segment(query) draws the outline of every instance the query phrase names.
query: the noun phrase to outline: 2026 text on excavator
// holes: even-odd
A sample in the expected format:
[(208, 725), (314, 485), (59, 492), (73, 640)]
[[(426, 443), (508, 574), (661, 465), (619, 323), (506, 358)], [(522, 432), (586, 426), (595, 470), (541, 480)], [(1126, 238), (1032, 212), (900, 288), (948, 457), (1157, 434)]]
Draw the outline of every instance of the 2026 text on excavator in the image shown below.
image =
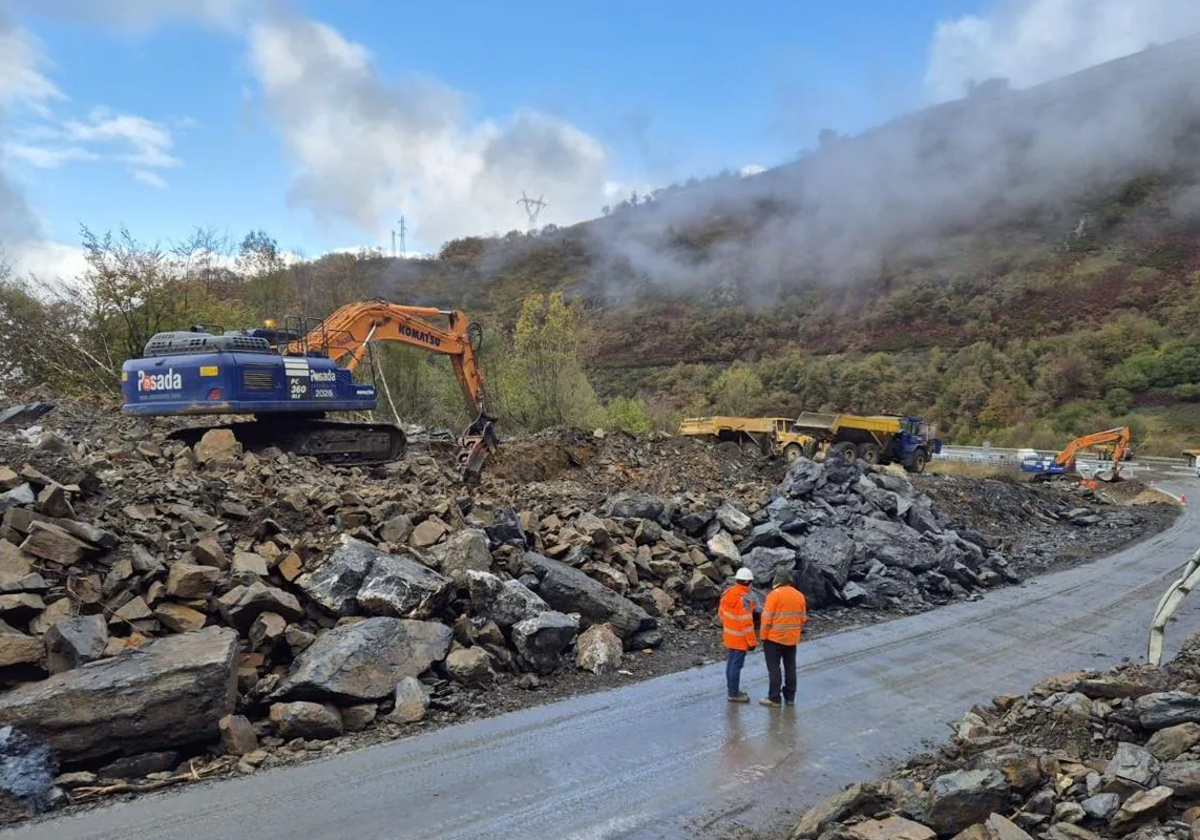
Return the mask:
[[(326, 420), (327, 413), (373, 411), (378, 401), (375, 385), (354, 380), (353, 374), (373, 341), (398, 342), (449, 357), (473, 421), (459, 437), (459, 461), (466, 483), (478, 482), (485, 459), (499, 445), (485, 395), (484, 378), (476, 357), (483, 331), (461, 311), (402, 305), (379, 299), (347, 304), (319, 323), (292, 317), (280, 329), (270, 322), (260, 328), (227, 331), (205, 325), (153, 335), (140, 358), (125, 361), (122, 367), (122, 412), (147, 416), (253, 415), (253, 420), (227, 424), (240, 442), (249, 448), (272, 445), (286, 451), (332, 463), (369, 464), (394, 460), (402, 455), (407, 441), (404, 432), (394, 424)], [(195, 444), (212, 426), (178, 429), (171, 436)], [(437, 318), (447, 319), (445, 326), (431, 321)]]

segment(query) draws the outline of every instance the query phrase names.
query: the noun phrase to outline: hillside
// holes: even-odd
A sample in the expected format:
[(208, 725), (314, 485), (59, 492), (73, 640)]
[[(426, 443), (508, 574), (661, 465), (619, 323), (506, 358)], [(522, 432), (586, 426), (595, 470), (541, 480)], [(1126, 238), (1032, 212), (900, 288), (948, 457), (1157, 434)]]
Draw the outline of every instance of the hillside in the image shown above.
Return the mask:
[(718, 407), (717, 376), (730, 363), (748, 364), (747, 386), (728, 409), (778, 412), (807, 408), (914, 411), (932, 416), (950, 438), (1062, 445), (1062, 436), (1129, 419), (1149, 448), (1175, 454), (1200, 424), (1200, 343), (1194, 341), (1200, 273), (1200, 104), (1187, 79), (1200, 60), (1195, 40), (1157, 48), (1033, 89), (1008, 93), (1000, 80), (981, 85), (968, 98), (904, 118), (858, 138), (838, 138), (796, 162), (747, 179), (729, 175), (660, 193), (574, 228), (448, 242), (435, 260), (363, 260), (357, 266), (371, 288), (388, 297), (462, 307), (487, 323), (512, 325), (527, 294), (564, 289), (586, 302), (592, 334), (589, 364), (601, 394), (637, 394), (675, 410), (700, 411)]
[[(122, 357), (137, 354), (152, 331), (200, 322), (238, 324), (295, 313), (323, 317), (343, 302), (369, 296), (462, 309), (485, 325), (485, 361), (509, 429), (563, 423), (672, 428), (680, 415), (710, 411), (790, 413), (800, 410), (904, 411), (928, 416), (947, 440), (1058, 447), (1070, 436), (1120, 422), (1133, 424), (1140, 451), (1173, 454), (1200, 439), (1200, 212), (1200, 96), (1191, 81), (1200, 62), (1200, 39), (1151, 49), (1035, 88), (1010, 92), (1004, 80), (987, 80), (962, 99), (910, 115), (855, 138), (822, 131), (821, 148), (751, 178), (725, 174), (625, 201), (594, 220), (569, 227), (446, 242), (436, 257), (413, 260), (340, 253), (285, 269), (271, 238), (259, 231), (245, 238), (234, 270), (194, 259), (208, 247), (199, 235), (173, 274), (164, 271), (166, 255), (149, 251), (127, 235), (108, 240), (85, 233), (92, 296), (66, 295), (47, 308), (18, 289), (5, 300), (9, 374), (66, 388), (108, 387)], [(460, 422), (462, 409), (446, 365), (425, 366), (390, 347), (382, 360), (402, 415), (425, 423)], [(540, 295), (560, 291), (580, 307), (548, 318)], [(551, 395), (532, 393), (534, 374), (553, 362), (556, 379)], [(78, 360), (47, 353), (46, 333), (79, 346)]]

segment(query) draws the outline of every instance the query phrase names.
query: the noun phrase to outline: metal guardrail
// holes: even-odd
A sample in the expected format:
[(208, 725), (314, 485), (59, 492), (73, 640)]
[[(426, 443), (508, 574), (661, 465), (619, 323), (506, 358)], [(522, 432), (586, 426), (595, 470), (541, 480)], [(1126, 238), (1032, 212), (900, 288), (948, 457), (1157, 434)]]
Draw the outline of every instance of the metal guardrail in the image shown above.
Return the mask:
[[(948, 446), (943, 444), (942, 451), (934, 456), (934, 460), (943, 460), (1003, 465), (1008, 463), (1018, 467), (1023, 458), (1020, 453), (1028, 453), (1031, 449), (973, 446)], [(1134, 467), (1139, 463), (1190, 468), (1191, 464), (1184, 458), (1174, 458), (1158, 456), (1140, 456), (1127, 464)], [(1082, 466), (1095, 466), (1109, 462), (1099, 459), (1091, 459), (1080, 457), (1076, 462)], [(1041, 457), (1052, 457), (1056, 452), (1033, 450)]]

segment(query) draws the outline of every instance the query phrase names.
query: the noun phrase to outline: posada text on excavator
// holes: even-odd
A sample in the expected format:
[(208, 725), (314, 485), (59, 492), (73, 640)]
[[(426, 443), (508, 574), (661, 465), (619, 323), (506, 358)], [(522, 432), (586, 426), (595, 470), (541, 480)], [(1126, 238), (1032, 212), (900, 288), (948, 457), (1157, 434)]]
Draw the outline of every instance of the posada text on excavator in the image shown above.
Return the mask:
[[(354, 381), (353, 373), (373, 341), (399, 342), (449, 357), (473, 421), (459, 437), (459, 461), (466, 483), (477, 483), (485, 460), (498, 444), (485, 396), (484, 378), (476, 357), (483, 330), (461, 311), (402, 305), (378, 299), (344, 305), (323, 321), (311, 326), (302, 318), (289, 318), (280, 330), (271, 322), (261, 328), (228, 331), (204, 325), (154, 335), (145, 346), (143, 358), (126, 360), (122, 367), (122, 412), (146, 416), (252, 415), (255, 419), (226, 425), (247, 448), (270, 446), (336, 464), (373, 464), (400, 458), (407, 442), (404, 432), (394, 424), (326, 420), (326, 413), (374, 411), (378, 394), (373, 384)], [(171, 437), (195, 444), (212, 426), (178, 429)], [(431, 321), (440, 317), (446, 319), (446, 326)]]

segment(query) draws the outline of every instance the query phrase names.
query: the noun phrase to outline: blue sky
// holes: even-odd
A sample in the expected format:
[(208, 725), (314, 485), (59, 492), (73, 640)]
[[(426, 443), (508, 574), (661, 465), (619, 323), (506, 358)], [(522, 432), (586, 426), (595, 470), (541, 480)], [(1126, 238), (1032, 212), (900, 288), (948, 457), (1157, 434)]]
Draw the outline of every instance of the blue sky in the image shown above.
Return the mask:
[(77, 245), (80, 223), (100, 232), (125, 224), (140, 240), (178, 240), (196, 226), (213, 226), (235, 237), (262, 227), (286, 247), (312, 254), (357, 244), (387, 246), (390, 226), (404, 212), (416, 247), (435, 250), (449, 236), (505, 231), (521, 225), (520, 191), (547, 195), (543, 222), (574, 223), (630, 191), (749, 165), (771, 166), (792, 158), (826, 126), (850, 134), (952, 93), (964, 78), (1000, 73), (1030, 82), (1138, 48), (1178, 23), (1168, 19), (1191, 0), (1144, 0), (1161, 25), (1129, 38), (1119, 22), (1057, 52), (1023, 33), (1033, 24), (1065, 27), (1062, 6), (1116, 8), (1126, 0), (774, 0), (656, 0), (556, 1), (449, 0), (421, 5), (350, 0), (302, 0), (282, 7), (255, 0), (13, 0), (17, 12), (3, 24), (25, 50), (0, 49), (0, 171), (20, 189), (37, 224), (29, 235), (0, 229), (0, 239)]

